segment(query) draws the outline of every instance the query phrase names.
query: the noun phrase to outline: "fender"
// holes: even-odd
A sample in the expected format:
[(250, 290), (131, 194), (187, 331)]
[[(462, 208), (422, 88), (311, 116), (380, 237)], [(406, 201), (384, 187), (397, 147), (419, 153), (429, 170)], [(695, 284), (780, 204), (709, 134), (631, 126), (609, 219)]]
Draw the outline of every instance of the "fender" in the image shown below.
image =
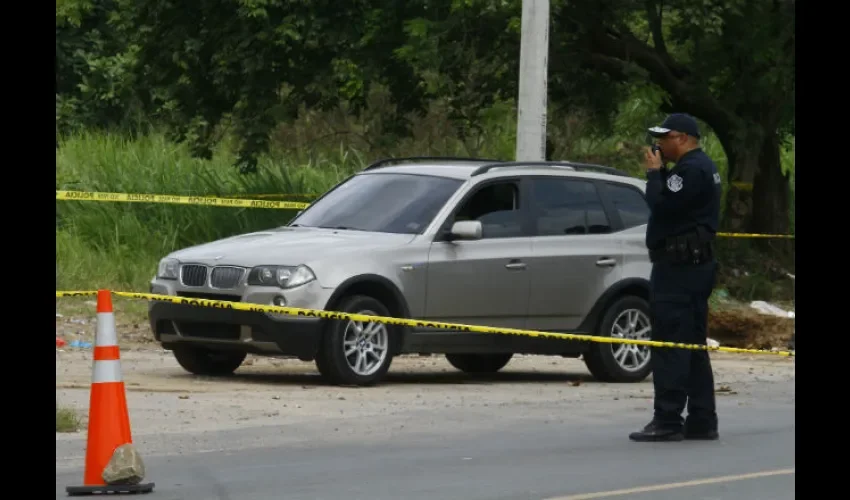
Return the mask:
[[(361, 274), (347, 279), (338, 285), (325, 306), (325, 310), (331, 307), (338, 302), (340, 298), (347, 294), (350, 290), (364, 286), (381, 288), (384, 291), (389, 292), (401, 310), (400, 317), (405, 318), (410, 318), (410, 311), (406, 299), (397, 286), (390, 280), (382, 276), (374, 274)], [(404, 345), (408, 331), (407, 327), (400, 327), (401, 337), (397, 345), (399, 349)]]
[(648, 299), (650, 295), (650, 282), (642, 278), (628, 278), (618, 282), (612, 286), (601, 295), (585, 318), (579, 326), (578, 331), (596, 334), (602, 317), (610, 304), (616, 299), (624, 295), (636, 295)]

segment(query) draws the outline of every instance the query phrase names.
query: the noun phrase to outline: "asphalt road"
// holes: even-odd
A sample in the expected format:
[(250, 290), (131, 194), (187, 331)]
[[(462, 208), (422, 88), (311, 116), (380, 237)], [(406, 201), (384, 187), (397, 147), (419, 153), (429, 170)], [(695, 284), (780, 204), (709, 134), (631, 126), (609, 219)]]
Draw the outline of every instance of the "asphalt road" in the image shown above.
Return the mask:
[[(634, 411), (635, 402), (611, 401), (572, 406), (556, 401), (532, 408), (524, 415), (503, 414), (493, 407), (490, 415), (434, 408), (369, 419), (341, 419), (333, 424), (364, 430), (362, 439), (334, 439), (308, 423), (253, 428), (219, 432), (201, 439), (196, 436), (174, 436), (166, 438), (177, 446), (180, 441), (200, 443), (194, 447), (181, 445), (182, 455), (146, 455), (147, 480), (156, 483), (153, 493), (132, 498), (183, 500), (267, 500), (271, 499), (468, 500), (584, 500), (602, 498), (642, 500), (688, 499), (693, 500), (782, 500), (795, 498), (795, 414), (793, 380), (743, 395), (717, 397), (721, 419), (721, 440), (714, 442), (632, 443), (626, 435), (646, 423), (649, 411)], [(66, 498), (65, 486), (81, 484), (82, 468), (57, 468), (56, 498)], [(417, 423), (437, 419), (458, 421), (457, 431), (418, 431)], [(318, 436), (309, 442), (275, 443), (275, 436), (302, 432)], [(201, 442), (216, 442), (217, 450), (203, 451)], [(373, 430), (393, 426), (393, 432), (384, 434)], [(648, 407), (652, 401), (637, 402)]]

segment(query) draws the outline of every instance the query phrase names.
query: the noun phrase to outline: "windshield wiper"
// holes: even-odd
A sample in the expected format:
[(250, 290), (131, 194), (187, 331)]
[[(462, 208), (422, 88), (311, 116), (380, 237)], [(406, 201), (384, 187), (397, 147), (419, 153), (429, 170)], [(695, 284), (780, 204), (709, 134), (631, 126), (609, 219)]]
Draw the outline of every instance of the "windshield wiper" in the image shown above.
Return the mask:
[(362, 231), (362, 229), (355, 228), (347, 226), (340, 225), (338, 226), (318, 226), (321, 228), (326, 229), (347, 230)]

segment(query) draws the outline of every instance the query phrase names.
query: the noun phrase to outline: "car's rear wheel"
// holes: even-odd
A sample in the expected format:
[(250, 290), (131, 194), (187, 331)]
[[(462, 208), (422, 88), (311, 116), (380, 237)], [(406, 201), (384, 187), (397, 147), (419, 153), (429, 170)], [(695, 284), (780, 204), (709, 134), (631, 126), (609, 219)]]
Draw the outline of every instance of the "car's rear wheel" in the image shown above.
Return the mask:
[(459, 370), (469, 373), (495, 373), (502, 369), (512, 359), (513, 353), (499, 353), (497, 354), (446, 354), (446, 358), (450, 364)]
[[(598, 380), (606, 382), (636, 382), (644, 380), (651, 373), (650, 354), (650, 347), (640, 345), (604, 343), (594, 342), (584, 356), (585, 363), (593, 376)], [(603, 336), (650, 341), (651, 335), (650, 311), (648, 302), (644, 299), (636, 296), (625, 296), (616, 300), (607, 310), (600, 325), (598, 335)]]
[(189, 345), (180, 345), (174, 347), (172, 351), (179, 365), (187, 371), (196, 375), (215, 376), (222, 376), (232, 374), (236, 369), (240, 367), (247, 355), (247, 352), (218, 350), (214, 350), (199, 346)]
[[(317, 368), (325, 379), (332, 384), (363, 386), (375, 384), (383, 378), (389, 369), (398, 339), (394, 326), (370, 321), (337, 320), (328, 322), (323, 337), (322, 345), (316, 359)], [(344, 299), (335, 310), (343, 312), (373, 316), (391, 316), (387, 307), (379, 301), (369, 296), (355, 295)]]

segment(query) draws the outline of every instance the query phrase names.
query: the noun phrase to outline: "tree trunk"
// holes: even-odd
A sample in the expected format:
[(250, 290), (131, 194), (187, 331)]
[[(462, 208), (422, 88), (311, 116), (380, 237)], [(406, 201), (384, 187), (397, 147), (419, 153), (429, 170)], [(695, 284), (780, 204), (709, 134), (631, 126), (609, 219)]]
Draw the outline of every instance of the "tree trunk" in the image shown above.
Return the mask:
[(771, 134), (762, 144), (759, 157), (759, 170), (755, 177), (753, 187), (753, 208), (752, 231), (758, 233), (781, 234), (788, 234), (790, 227), (790, 192), (789, 175), (782, 172), (780, 143), (777, 134)]
[(728, 160), (727, 185), (724, 216), (721, 222), (721, 231), (728, 232), (750, 232), (752, 221), (753, 206), (752, 193), (754, 174), (758, 167), (758, 161), (757, 156), (748, 153), (752, 149), (752, 143), (748, 144), (737, 137), (734, 131), (718, 130), (717, 134), (722, 144)]
[(765, 137), (751, 136), (749, 140), (733, 141), (721, 136), (729, 163), (728, 180), (724, 219), (722, 226), (724, 231), (769, 234), (787, 234), (790, 226), (790, 189), (788, 176), (782, 173), (779, 137), (774, 133)]

